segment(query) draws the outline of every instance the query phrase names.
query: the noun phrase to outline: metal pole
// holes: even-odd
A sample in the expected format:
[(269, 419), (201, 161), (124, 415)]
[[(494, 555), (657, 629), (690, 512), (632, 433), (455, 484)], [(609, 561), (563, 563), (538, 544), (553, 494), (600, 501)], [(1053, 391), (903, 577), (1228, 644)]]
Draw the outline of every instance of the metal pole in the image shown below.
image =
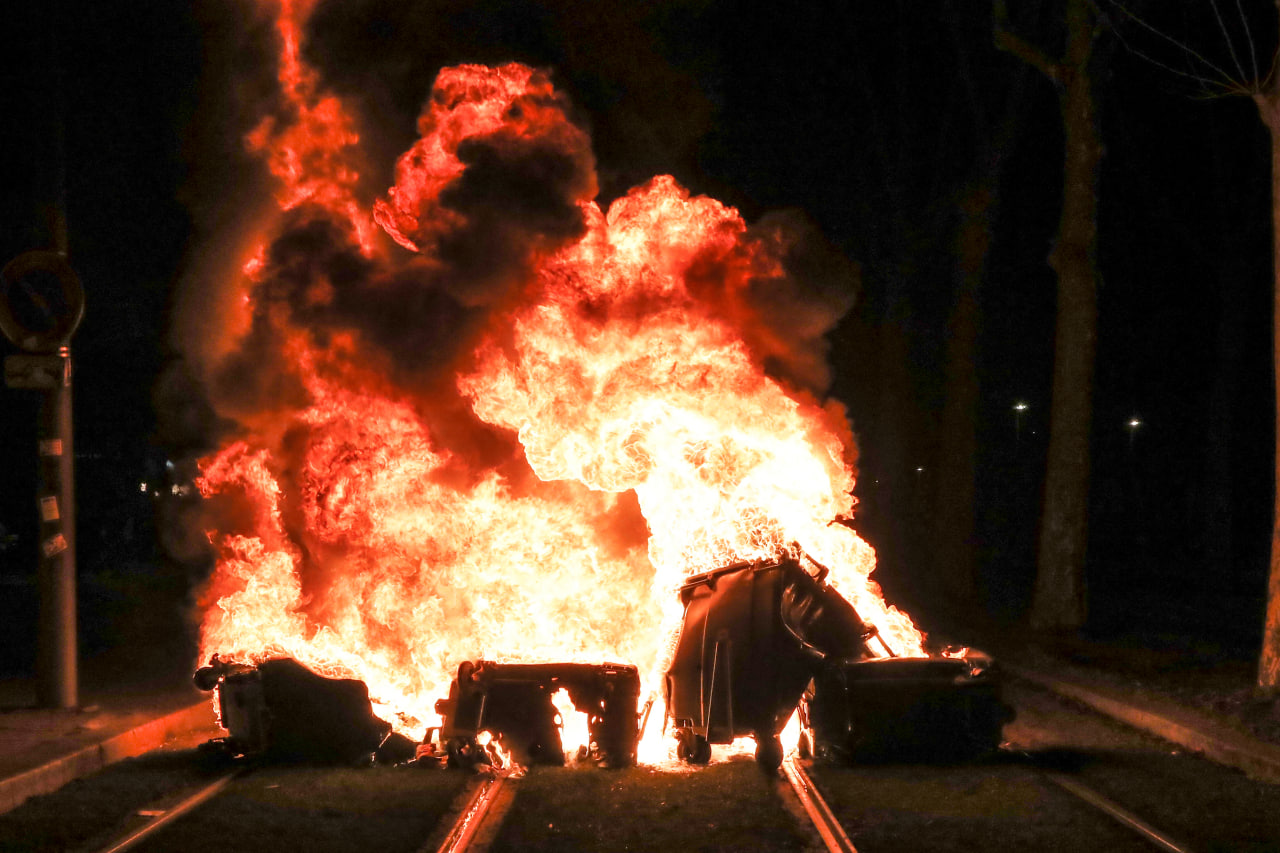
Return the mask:
[(78, 669), (76, 611), (76, 583), (71, 364), (69, 346), (61, 346), (58, 353), (62, 363), (61, 379), (56, 387), (43, 393), (38, 420), (38, 500), (40, 516), (39, 575), (40, 597), (37, 673), (37, 700), (42, 707), (71, 708), (78, 705)]

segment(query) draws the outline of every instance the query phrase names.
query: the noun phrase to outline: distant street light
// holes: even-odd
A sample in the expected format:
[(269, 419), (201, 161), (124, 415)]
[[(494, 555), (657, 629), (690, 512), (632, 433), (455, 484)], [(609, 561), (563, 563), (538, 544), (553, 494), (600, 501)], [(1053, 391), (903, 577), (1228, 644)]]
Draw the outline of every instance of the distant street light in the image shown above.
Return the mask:
[(1131, 450), (1133, 447), (1137, 431), (1144, 425), (1143, 421), (1135, 414), (1126, 422), (1126, 426), (1129, 432), (1129, 444)]
[(1015, 442), (1020, 444), (1020, 427), (1022, 415), (1029, 407), (1024, 401), (1018, 401), (1012, 406), (1015, 413)]

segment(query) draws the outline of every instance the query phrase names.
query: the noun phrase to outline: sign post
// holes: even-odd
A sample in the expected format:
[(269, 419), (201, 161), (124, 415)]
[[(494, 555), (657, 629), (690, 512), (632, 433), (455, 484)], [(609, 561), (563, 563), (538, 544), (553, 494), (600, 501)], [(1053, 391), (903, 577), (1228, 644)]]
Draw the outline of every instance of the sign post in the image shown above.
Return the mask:
[(28, 355), (10, 355), (5, 360), (5, 381), (8, 386), (42, 391), (37, 440), (38, 479), (36, 501), (40, 521), (39, 566), (40, 611), (37, 644), (37, 699), (43, 707), (70, 708), (78, 705), (78, 669), (76, 611), (75, 523), (70, 340), (84, 313), (83, 292), (78, 278), (61, 253), (38, 251), (17, 256), (0, 271), (0, 331)]

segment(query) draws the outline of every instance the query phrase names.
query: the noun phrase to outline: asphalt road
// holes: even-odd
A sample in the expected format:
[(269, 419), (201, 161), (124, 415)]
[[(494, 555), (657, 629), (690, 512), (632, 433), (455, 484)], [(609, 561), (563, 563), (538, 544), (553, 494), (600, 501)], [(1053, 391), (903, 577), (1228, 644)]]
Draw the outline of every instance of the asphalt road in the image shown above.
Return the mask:
[[(893, 764), (812, 767), (811, 774), (859, 851), (1133, 851), (1158, 849), (1054, 780), (1080, 784), (1194, 851), (1280, 851), (1280, 786), (1265, 785), (1162, 743), (1030, 686), (1011, 684), (1005, 697), (1018, 708), (1018, 719), (1005, 728), (1010, 749), (985, 761), (951, 765)], [(675, 772), (642, 767), (626, 770), (535, 768), (526, 779), (511, 780), (516, 795), (490, 850), (813, 850), (813, 836), (748, 758)], [(213, 798), (136, 849), (147, 851), (415, 851), (444, 835), (472, 775), (414, 768), (337, 768), (276, 766), (257, 768), (234, 779)], [(0, 817), (0, 850), (97, 850), (227, 770), (203, 761), (188, 744), (116, 765)]]

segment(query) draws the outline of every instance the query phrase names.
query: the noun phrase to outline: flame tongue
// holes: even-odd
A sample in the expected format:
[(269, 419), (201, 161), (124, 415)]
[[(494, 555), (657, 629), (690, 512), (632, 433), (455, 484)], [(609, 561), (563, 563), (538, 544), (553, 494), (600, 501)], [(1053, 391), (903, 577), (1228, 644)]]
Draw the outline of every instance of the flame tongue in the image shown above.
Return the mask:
[[(349, 390), (315, 387), (320, 402), (300, 414), (293, 435), (302, 472), (273, 472), (266, 451), (251, 452), (242, 442), (228, 447), (205, 467), (204, 487), (256, 507), (255, 536), (225, 535), (201, 641), (206, 650), (245, 660), (286, 653), (317, 669), (359, 675), (398, 712), (419, 714), (444, 692), (457, 661), (471, 657), (547, 659), (646, 658), (657, 624), (640, 606), (650, 594), (641, 552), (608, 546), (598, 531), (613, 524), (619, 512), (615, 498), (560, 484), (540, 485), (527, 495), (515, 495), (508, 484), (492, 472), (463, 487), (444, 476), (449, 456), (436, 451), (409, 407)], [(276, 479), (291, 478), (302, 491), (293, 507)]]
[[(288, 653), (314, 669), (364, 678), (383, 715), (409, 729), (420, 727), (460, 660), (617, 660), (657, 668), (679, 606), (672, 590), (685, 576), (733, 561), (799, 548), (833, 569), (832, 581), (901, 653), (919, 652), (921, 637), (904, 614), (886, 605), (869, 577), (875, 554), (849, 527), (830, 523), (851, 513), (853, 480), (844, 411), (768, 377), (761, 363), (787, 341), (761, 332), (760, 292), (789, 288), (787, 235), (748, 227), (736, 211), (660, 176), (600, 211), (589, 143), (545, 75), (520, 65), (443, 70), (419, 125), (424, 137), (397, 164), (397, 184), (375, 203), (373, 219), (412, 256), (369, 236), (349, 172), (332, 166), (354, 142), (336, 99), (317, 97), (285, 25), (284, 91), (299, 102), (295, 127), (259, 129), (250, 142), (305, 173), (286, 172), (280, 229), (248, 269), (243, 289), (252, 315), (238, 352), (214, 370), (225, 378), (252, 376), (268, 393), (231, 395), (245, 434), (204, 462), (201, 486), (217, 514), (218, 565), (203, 599), (202, 653), (249, 660)], [(403, 312), (407, 303), (451, 307), (480, 334), (454, 358), (422, 362), (457, 379), (428, 382), (402, 364), (418, 356), (404, 331), (435, 316)], [(312, 244), (325, 247), (324, 262), (304, 260)], [(329, 129), (302, 145), (308, 126)], [(238, 369), (255, 352), (255, 373)]]
[(549, 264), (540, 301), (514, 317), (514, 342), (508, 354), (490, 341), (481, 349), (476, 370), (459, 381), (481, 418), (517, 430), (531, 467), (543, 479), (571, 479), (603, 491), (635, 490), (651, 530), (650, 557), (671, 584), (688, 573), (746, 557), (775, 553), (789, 541), (777, 513), (795, 492), (812, 492), (818, 518), (829, 519), (851, 507), (839, 488), (853, 485), (841, 462), (812, 453), (796, 404), (752, 364), (738, 337), (688, 295), (682, 273), (709, 241), (743, 231), (736, 213), (706, 199), (693, 200), (667, 177), (617, 203), (606, 220), (594, 216), (592, 234)]
[[(541, 271), (536, 301), (514, 315), (510, 344), (505, 348), (491, 340), (482, 345), (476, 370), (458, 381), (482, 419), (517, 430), (532, 470), (545, 480), (574, 480), (600, 491), (635, 490), (650, 530), (649, 557), (657, 572), (657, 588), (670, 590), (688, 575), (737, 560), (776, 555), (796, 544), (835, 570), (832, 581), (904, 651), (919, 651), (920, 637), (903, 614), (886, 607), (868, 576), (875, 563), (871, 549), (846, 527), (830, 523), (851, 513), (853, 478), (828, 410), (790, 396), (755, 363), (739, 335), (714, 312), (757, 279), (781, 271), (780, 246), (750, 235), (737, 212), (708, 198), (692, 198), (669, 177), (660, 177), (616, 202), (605, 216), (588, 214), (589, 234), (551, 260)], [(709, 300), (705, 281), (696, 295), (690, 284), (694, 273), (711, 267), (722, 273)]]

